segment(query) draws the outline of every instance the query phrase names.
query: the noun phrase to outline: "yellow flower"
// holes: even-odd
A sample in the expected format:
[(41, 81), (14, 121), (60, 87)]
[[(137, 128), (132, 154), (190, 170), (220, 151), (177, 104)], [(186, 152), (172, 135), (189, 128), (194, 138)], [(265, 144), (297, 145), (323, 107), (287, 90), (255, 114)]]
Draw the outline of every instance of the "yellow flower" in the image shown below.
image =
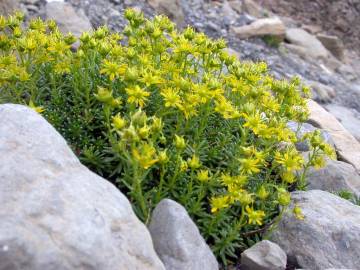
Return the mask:
[(117, 130), (120, 130), (124, 128), (126, 124), (126, 120), (123, 118), (118, 114), (119, 115), (114, 116), (112, 119), (112, 123), (113, 127)]
[(319, 169), (324, 167), (326, 164), (326, 162), (323, 156), (322, 156), (319, 155), (315, 157), (312, 161), (312, 165), (313, 165), (315, 169)]
[(257, 192), (256, 195), (262, 200), (267, 200), (265, 199), (269, 196), (269, 192), (266, 190), (265, 186), (261, 186)]
[(40, 114), (44, 111), (46, 110), (41, 106), (36, 106), (31, 99), (29, 102), (29, 105), (28, 106), (32, 109), (38, 113), (40, 113)]
[(138, 133), (139, 137), (143, 139), (149, 138), (148, 137), (150, 133), (150, 127), (146, 125), (142, 126), (144, 127), (139, 128)]
[(180, 107), (182, 106), (182, 102), (180, 97), (177, 91), (171, 88), (166, 88), (161, 91), (161, 95), (164, 97), (165, 103), (165, 107)]
[(248, 223), (254, 225), (262, 225), (263, 218), (265, 217), (265, 212), (261, 210), (253, 210), (255, 209), (248, 207), (250, 206), (246, 206), (246, 211), (248, 218)]
[(188, 164), (190, 168), (194, 170), (199, 168), (201, 165), (201, 163), (199, 157), (194, 154), (191, 159), (188, 159)]
[(229, 196), (223, 195), (225, 196), (215, 197), (211, 198), (211, 212), (214, 213), (224, 208), (227, 208), (229, 206), (230, 200)]
[(259, 167), (260, 167), (261, 163), (260, 165), (259, 162), (260, 160), (256, 158), (247, 158), (243, 159), (239, 159), (239, 160), (241, 164), (240, 171), (245, 174), (250, 174), (250, 175), (255, 173), (259, 173), (260, 171)]
[(110, 79), (112, 81), (120, 75), (122, 75), (124, 74), (126, 70), (126, 66), (125, 64), (121, 65), (118, 64), (109, 60), (106, 59), (103, 61), (102, 68), (100, 71), (101, 74), (106, 74)]
[(127, 88), (125, 89), (127, 94), (128, 94), (128, 102), (136, 104), (138, 106), (143, 107), (148, 96), (150, 96), (150, 93), (142, 89), (137, 85), (136, 86), (129, 88)]
[(263, 122), (262, 118), (259, 112), (257, 112), (251, 115), (246, 115), (245, 118), (246, 122), (243, 127), (247, 127), (251, 129), (255, 134), (259, 134), (260, 131), (266, 128), (266, 126)]
[(209, 179), (209, 171), (207, 170), (200, 170), (197, 174), (197, 179), (201, 182), (207, 182)]
[(302, 212), (301, 208), (296, 204), (295, 205), (293, 209), (293, 213), (296, 218), (300, 220), (303, 220), (305, 217)]
[(275, 155), (275, 160), (278, 164), (282, 165), (285, 170), (290, 171), (295, 171), (301, 169), (303, 162), (304, 164), (304, 160), (303, 158), (298, 152), (295, 148), (288, 148), (286, 152), (284, 153), (276, 152)]
[(296, 180), (296, 178), (293, 172), (292, 171), (288, 171), (288, 170), (284, 172), (281, 175), (282, 180), (289, 184), (291, 184), (295, 182)]
[(234, 200), (238, 201), (243, 205), (245, 206), (250, 204), (254, 202), (253, 196), (254, 195), (249, 193), (245, 190), (241, 189), (232, 194)]
[(156, 151), (154, 147), (148, 144), (143, 144), (138, 148), (140, 149), (133, 149), (132, 152), (134, 159), (139, 163), (142, 168), (147, 169), (149, 168), (157, 162), (158, 162), (158, 159), (156, 157)]

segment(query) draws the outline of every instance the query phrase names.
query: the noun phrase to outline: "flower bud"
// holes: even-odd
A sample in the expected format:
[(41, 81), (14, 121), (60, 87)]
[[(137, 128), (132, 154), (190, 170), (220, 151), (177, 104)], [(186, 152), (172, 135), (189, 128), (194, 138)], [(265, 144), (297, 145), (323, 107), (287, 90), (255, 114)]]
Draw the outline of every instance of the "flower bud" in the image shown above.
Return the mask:
[(174, 141), (175, 146), (178, 150), (182, 150), (185, 149), (186, 145), (185, 139), (181, 136), (175, 135), (175, 143)]
[(158, 161), (160, 164), (164, 164), (168, 162), (169, 160), (168, 156), (167, 155), (166, 150), (159, 152), (158, 157)]

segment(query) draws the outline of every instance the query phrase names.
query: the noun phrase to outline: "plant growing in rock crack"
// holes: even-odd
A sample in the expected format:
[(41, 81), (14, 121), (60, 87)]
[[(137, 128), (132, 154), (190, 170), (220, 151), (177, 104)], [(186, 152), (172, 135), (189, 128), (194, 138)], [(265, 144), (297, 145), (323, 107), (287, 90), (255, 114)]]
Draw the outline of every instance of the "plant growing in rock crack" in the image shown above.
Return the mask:
[(180, 33), (166, 16), (157, 16), (152, 20), (145, 19), (142, 14), (129, 9), (124, 14), (129, 22), (122, 33), (110, 33), (106, 27), (100, 27), (92, 33), (82, 33), (78, 50), (70, 50), (77, 40), (72, 34), (62, 35), (53, 21), (32, 20), (27, 28), (22, 27), (22, 14), (18, 13), (7, 18), (0, 16), (0, 102), (14, 102), (28, 105), (44, 115), (66, 139), (83, 163), (118, 186), (127, 195), (140, 219), (147, 223), (152, 209), (162, 198), (171, 198), (183, 204), (199, 227), (202, 234), (217, 255), (225, 264), (237, 257), (240, 251), (258, 240), (290, 202), (290, 191), (305, 184), (305, 172), (309, 166), (323, 165), (324, 155), (333, 155), (333, 149), (322, 141), (318, 133), (307, 134), (305, 139), (309, 140), (312, 150), (307, 163), (295, 148), (296, 134), (287, 128), (287, 121), (304, 122), (307, 117), (306, 99), (309, 90), (296, 77), (289, 81), (275, 79), (269, 74), (265, 63), (240, 62), (224, 50), (226, 44), (224, 40), (212, 40), (202, 33), (196, 33), (190, 26)]

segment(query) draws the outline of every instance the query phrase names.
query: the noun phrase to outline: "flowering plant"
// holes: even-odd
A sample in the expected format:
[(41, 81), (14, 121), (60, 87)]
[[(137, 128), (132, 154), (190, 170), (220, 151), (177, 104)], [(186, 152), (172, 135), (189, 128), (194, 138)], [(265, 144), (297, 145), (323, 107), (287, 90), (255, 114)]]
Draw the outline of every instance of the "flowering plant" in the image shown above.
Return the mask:
[[(152, 209), (162, 198), (172, 198), (185, 206), (214, 252), (225, 264), (246, 247), (259, 239), (290, 202), (290, 191), (305, 186), (305, 171), (311, 166), (322, 166), (326, 155), (334, 156), (333, 149), (322, 141), (317, 131), (300, 139), (309, 141), (311, 149), (306, 160), (296, 149), (297, 135), (286, 126), (289, 121), (304, 122), (308, 115), (306, 101), (309, 91), (296, 77), (289, 81), (275, 79), (269, 74), (266, 63), (241, 62), (226, 52), (226, 41), (212, 40), (188, 26), (182, 33), (176, 30), (173, 23), (166, 16), (157, 16), (152, 20), (145, 19), (142, 14), (130, 9), (124, 13), (129, 23), (122, 33), (110, 33), (106, 27), (99, 28), (92, 33), (82, 33), (78, 49), (73, 49), (77, 39), (72, 34), (62, 35), (53, 21), (31, 20), (27, 29), (22, 27), (23, 16), (19, 13), (7, 18), (0, 16), (0, 101), (26, 104), (45, 116), (61, 133), (86, 165), (114, 183), (127, 195), (140, 219), (147, 223)], [(303, 217), (298, 207), (293, 211), (299, 218)]]

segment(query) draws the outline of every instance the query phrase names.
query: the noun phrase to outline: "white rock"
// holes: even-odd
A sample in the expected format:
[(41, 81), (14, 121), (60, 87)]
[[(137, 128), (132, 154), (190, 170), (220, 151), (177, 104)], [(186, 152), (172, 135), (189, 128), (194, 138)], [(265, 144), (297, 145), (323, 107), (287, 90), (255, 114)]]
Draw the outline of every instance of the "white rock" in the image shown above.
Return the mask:
[(330, 135), (334, 143), (338, 156), (342, 160), (353, 165), (359, 174), (360, 171), (360, 144), (341, 124), (336, 118), (317, 103), (315, 101), (309, 100), (308, 105), (310, 112), (309, 123), (321, 128), (327, 131)]
[(141, 269), (164, 270), (165, 268), (155, 253), (150, 235), (146, 227), (136, 217), (128, 200), (115, 186), (90, 171), (82, 165), (56, 130), (37, 113), (23, 105), (0, 105), (0, 251), (0, 269), (23, 269), (32, 270), (45, 269), (49, 270), (62, 269), (106, 270), (121, 269), (128, 270)]
[(336, 192), (344, 190), (349, 191), (355, 194), (360, 198), (360, 176), (352, 165), (341, 161), (333, 160), (327, 160), (326, 166), (320, 169), (311, 168), (308, 172), (306, 177), (308, 185), (307, 188), (310, 189), (317, 189), (332, 192)]
[(250, 37), (265, 36), (267, 35), (283, 37), (285, 34), (285, 27), (283, 23), (279, 18), (275, 17), (273, 18), (267, 18), (259, 19), (248, 25), (237, 27), (232, 27), (232, 31), (236, 34), (236, 36), (242, 39), (245, 39)]
[(198, 229), (195, 224), (191, 219), (183, 206), (174, 201), (168, 199), (164, 199), (158, 204), (153, 212), (149, 226), (150, 233), (153, 239), (154, 246), (157, 253), (164, 264), (167, 270), (215, 270), (219, 269), (216, 259), (211, 250), (200, 234)]
[(360, 113), (358, 113), (354, 110), (338, 105), (332, 104), (328, 104), (330, 105), (326, 105), (326, 109), (337, 118), (346, 129), (359, 141), (360, 141), (360, 116), (359, 118)]
[(291, 28), (286, 30), (286, 33), (285, 38), (291, 43), (302, 47), (306, 49), (307, 54), (309, 58), (314, 58), (325, 59), (329, 57), (329, 52), (317, 38), (304, 30), (300, 28)]
[(322, 270), (328, 268), (343, 268), (358, 269), (360, 262), (360, 207), (355, 205), (350, 202), (328, 192), (317, 190), (312, 190), (304, 192), (296, 192), (292, 193), (292, 199), (293, 203), (290, 209), (296, 204), (300, 207), (305, 217), (303, 221), (295, 218), (291, 211), (285, 213), (277, 228), (272, 235), (271, 239), (281, 247), (286, 252), (289, 262), (296, 262), (300, 267), (315, 270)]
[(259, 242), (250, 248), (244, 251), (241, 255), (241, 269), (250, 270), (286, 270), (287, 258), (286, 253), (276, 244), (272, 242), (267, 240), (262, 240), (264, 241)]

